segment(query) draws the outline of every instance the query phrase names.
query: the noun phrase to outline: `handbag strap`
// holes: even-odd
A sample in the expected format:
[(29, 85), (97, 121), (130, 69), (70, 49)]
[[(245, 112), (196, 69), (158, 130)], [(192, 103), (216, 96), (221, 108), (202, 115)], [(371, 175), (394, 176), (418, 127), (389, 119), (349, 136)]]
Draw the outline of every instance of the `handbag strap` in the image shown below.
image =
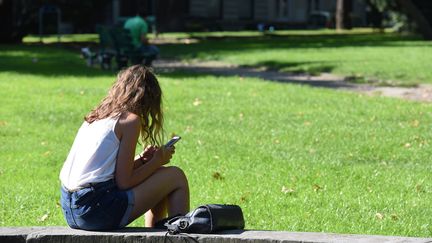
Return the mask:
[[(183, 230), (189, 226), (189, 217), (185, 216), (177, 216), (167, 221), (164, 225), (165, 227), (166, 225), (168, 232), (166, 232), (173, 235), (176, 234), (180, 234), (181, 230)], [(180, 219), (184, 219), (179, 222), (179, 224), (174, 224), (172, 223)]]
[(210, 205), (205, 205), (202, 207), (206, 208), (209, 214), (210, 218), (210, 231), (213, 232), (214, 228), (214, 224), (212, 212)]

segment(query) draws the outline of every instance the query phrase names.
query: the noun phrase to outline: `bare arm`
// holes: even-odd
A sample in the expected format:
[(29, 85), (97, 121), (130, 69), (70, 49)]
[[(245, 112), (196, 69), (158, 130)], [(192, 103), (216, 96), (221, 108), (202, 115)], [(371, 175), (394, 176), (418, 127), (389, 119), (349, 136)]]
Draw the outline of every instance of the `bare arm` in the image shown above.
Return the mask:
[(137, 164), (142, 163), (134, 158), (135, 150), (140, 132), (140, 118), (134, 114), (130, 113), (125, 117), (120, 118), (116, 128), (116, 133), (120, 139), (120, 143), (116, 167), (115, 176), (117, 184), (120, 189), (129, 189), (141, 183), (163, 165), (169, 162), (174, 151), (173, 149), (160, 148), (155, 151), (153, 157), (146, 163), (138, 167)]

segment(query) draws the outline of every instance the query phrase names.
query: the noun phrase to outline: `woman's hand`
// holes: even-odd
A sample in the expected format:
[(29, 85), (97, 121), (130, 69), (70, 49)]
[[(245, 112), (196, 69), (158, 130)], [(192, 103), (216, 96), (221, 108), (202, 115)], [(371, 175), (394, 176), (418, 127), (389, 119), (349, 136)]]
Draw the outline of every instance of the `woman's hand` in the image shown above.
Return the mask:
[(155, 149), (152, 160), (155, 160), (156, 163), (160, 164), (160, 166), (167, 164), (170, 160), (175, 152), (175, 147), (173, 146), (167, 147), (163, 146), (159, 148), (157, 148)]
[(145, 161), (149, 161), (153, 156), (157, 148), (156, 146), (150, 145), (146, 147), (143, 152), (141, 156)]

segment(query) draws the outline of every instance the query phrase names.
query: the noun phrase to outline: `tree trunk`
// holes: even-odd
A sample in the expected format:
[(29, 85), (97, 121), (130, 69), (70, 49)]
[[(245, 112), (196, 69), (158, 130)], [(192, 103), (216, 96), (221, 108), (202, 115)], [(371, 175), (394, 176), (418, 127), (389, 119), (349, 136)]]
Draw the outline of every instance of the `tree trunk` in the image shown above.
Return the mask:
[(410, 18), (416, 23), (419, 30), (423, 37), (428, 40), (432, 40), (432, 28), (431, 23), (427, 20), (423, 14), (413, 2), (414, 1), (408, 0), (398, 0), (397, 2), (401, 5), (401, 10), (405, 12), (408, 16)]
[(336, 30), (340, 30), (344, 29), (344, 0), (337, 0), (336, 5), (336, 12), (335, 16), (336, 26)]
[(337, 0), (336, 7), (336, 28), (337, 30), (346, 29), (350, 29), (352, 28), (351, 15), (350, 17), (352, 10), (352, 0)]

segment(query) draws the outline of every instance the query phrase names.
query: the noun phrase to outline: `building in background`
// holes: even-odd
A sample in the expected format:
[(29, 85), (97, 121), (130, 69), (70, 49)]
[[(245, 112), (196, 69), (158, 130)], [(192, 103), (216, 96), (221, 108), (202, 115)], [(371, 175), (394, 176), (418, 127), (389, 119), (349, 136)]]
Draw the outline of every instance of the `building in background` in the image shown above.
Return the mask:
[[(60, 0), (0, 0), (0, 43), (18, 43), (28, 34), (42, 34), (94, 33), (96, 25), (120, 25), (126, 18), (143, 11), (153, 20), (159, 32), (183, 31), (194, 31), (233, 30), (280, 29), (334, 27), (337, 0), (90, 0), (82, 1)], [(418, 0), (404, 0), (386, 1), (387, 5), (384, 9), (378, 9), (377, 1), (367, 0), (343, 0), (344, 10), (343, 18), (344, 24), (349, 27), (368, 27), (381, 28), (392, 25), (403, 26), (408, 30), (422, 34), (425, 39), (432, 39), (432, 1)], [(398, 18), (389, 18), (389, 16), (401, 16)], [(57, 11), (40, 11), (53, 9)]]
[[(317, 25), (310, 22), (319, 17), (327, 19), (327, 27), (332, 24), (336, 7), (336, 0), (189, 0), (189, 23), (202, 24), (215, 29), (249, 29), (254, 28), (260, 23), (267, 25), (271, 25), (280, 28), (307, 28), (312, 24)], [(351, 16), (355, 26), (366, 26), (366, 6), (362, 1), (352, 0), (352, 12)]]
[[(170, 31), (238, 30), (249, 29), (256, 29), (259, 24), (266, 26), (272, 26), (279, 29), (296, 28), (323, 27), (332, 27), (334, 22), (334, 15), (336, 8), (336, 0), (112, 0), (114, 22), (121, 20), (128, 16), (132, 16), (139, 9), (143, 10), (147, 13), (156, 17), (158, 30), (163, 32)], [(367, 6), (365, 2), (361, 0), (351, 0), (351, 12), (350, 16), (354, 27), (363, 26), (367, 26), (367, 14), (366, 10)]]
[[(95, 31), (95, 26), (99, 24), (108, 25), (120, 25), (128, 17), (134, 16), (137, 12), (144, 12), (154, 20), (156, 28), (159, 32), (186, 31), (245, 30), (256, 30), (258, 26), (263, 29), (271, 27), (278, 29), (306, 28), (315, 27), (332, 27), (334, 22), (334, 15), (336, 7), (336, 0), (91, 0), (81, 1), (59, 0), (0, 0), (0, 12), (3, 20), (0, 24), (0, 42), (19, 42), (25, 34), (39, 34), (42, 27), (44, 34), (90, 33)], [(367, 25), (367, 0), (345, 0), (350, 6), (350, 17), (354, 27)], [(48, 11), (40, 11), (44, 9), (56, 9), (55, 13)]]

